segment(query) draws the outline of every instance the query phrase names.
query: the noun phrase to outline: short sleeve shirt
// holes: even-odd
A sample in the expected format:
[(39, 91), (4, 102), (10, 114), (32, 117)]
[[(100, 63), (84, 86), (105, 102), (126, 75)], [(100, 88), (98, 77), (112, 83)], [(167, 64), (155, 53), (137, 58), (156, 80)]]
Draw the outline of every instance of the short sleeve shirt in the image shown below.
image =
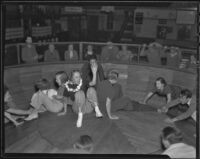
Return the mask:
[(98, 86), (97, 89), (97, 95), (99, 103), (104, 104), (105, 106), (106, 102), (107, 97), (108, 98), (112, 100), (113, 100), (114, 96), (115, 96), (115, 92), (112, 85), (108, 80), (103, 80), (105, 81), (101, 81)]
[(117, 83), (113, 85), (114, 93), (115, 91), (113, 99), (111, 100), (115, 100), (123, 96), (122, 88), (120, 84)]
[(162, 91), (158, 89), (154, 86), (152, 90), (150, 91), (157, 94), (161, 96), (167, 96), (167, 94), (171, 94), (172, 101), (173, 100), (178, 98), (180, 94), (181, 88), (177, 86), (167, 85), (166, 85), (163, 90), (164, 91)]
[(154, 86), (152, 90), (150, 91), (161, 96), (167, 96), (167, 94), (171, 93), (171, 87), (170, 89), (169, 85), (166, 85), (163, 90), (164, 91), (162, 91), (158, 89)]

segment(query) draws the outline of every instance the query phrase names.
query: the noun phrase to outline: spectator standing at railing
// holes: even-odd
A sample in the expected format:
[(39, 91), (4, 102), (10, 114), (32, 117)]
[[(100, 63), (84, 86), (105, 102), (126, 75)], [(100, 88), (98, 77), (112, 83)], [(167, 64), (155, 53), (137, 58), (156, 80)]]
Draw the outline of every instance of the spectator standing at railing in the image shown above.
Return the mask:
[(71, 43), (68, 47), (68, 50), (65, 51), (65, 60), (78, 60), (78, 54), (76, 50), (74, 50), (74, 47)]
[(117, 56), (119, 49), (116, 45), (115, 47), (111, 41), (110, 41), (106, 43), (108, 44), (102, 48), (101, 56), (101, 60), (104, 61), (113, 61), (117, 60)]
[(22, 47), (22, 58), (23, 62), (28, 63), (34, 63), (38, 61), (39, 59), (43, 58), (43, 55), (38, 55), (38, 54), (35, 47), (32, 43), (32, 39), (31, 37), (27, 37), (26, 41), (26, 45), (23, 49)]
[(147, 56), (148, 61), (150, 64), (157, 65), (161, 65), (161, 55), (162, 45), (156, 42), (152, 42), (154, 43), (150, 43), (148, 47)]
[(89, 60), (91, 56), (96, 55), (94, 52), (93, 47), (92, 45), (88, 45), (86, 50), (84, 58), (85, 60)]
[(45, 51), (44, 56), (44, 61), (46, 62), (50, 62), (59, 61), (60, 59), (59, 53), (55, 48), (54, 44), (49, 44), (49, 46), (48, 50)]
[(167, 49), (166, 49), (165, 53), (167, 58), (167, 66), (175, 67), (178, 68), (180, 64), (182, 57), (180, 49), (176, 47), (172, 47)]
[(128, 62), (132, 59), (133, 55), (131, 51), (129, 50), (127, 50), (127, 46), (126, 45), (122, 45), (122, 50), (119, 51), (116, 57), (117, 57), (118, 60), (122, 62)]

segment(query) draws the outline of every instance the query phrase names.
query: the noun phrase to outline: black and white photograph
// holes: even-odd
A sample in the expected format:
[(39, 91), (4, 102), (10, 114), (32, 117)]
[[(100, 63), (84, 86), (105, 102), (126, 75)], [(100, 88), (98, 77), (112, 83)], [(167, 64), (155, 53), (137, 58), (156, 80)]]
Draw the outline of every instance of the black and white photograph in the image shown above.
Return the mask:
[(2, 1), (1, 6), (1, 99), (1, 150), (3, 159), (10, 156), (21, 156), (31, 157), (31, 155), (52, 156), (61, 155), (66, 158), (78, 155), (80, 157), (87, 155), (89, 159), (93, 154), (97, 157), (103, 155), (112, 158), (112, 155), (128, 156), (132, 159), (143, 156), (149, 159), (181, 158), (199, 158), (199, 117), (200, 95), (199, 87), (200, 81), (199, 68), (199, 34), (200, 6), (198, 1), (93, 1)]

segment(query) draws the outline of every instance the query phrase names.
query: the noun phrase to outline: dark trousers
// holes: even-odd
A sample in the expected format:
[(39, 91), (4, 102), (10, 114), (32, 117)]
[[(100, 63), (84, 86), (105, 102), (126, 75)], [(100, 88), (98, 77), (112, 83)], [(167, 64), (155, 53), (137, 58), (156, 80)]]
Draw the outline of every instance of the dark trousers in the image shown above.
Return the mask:
[(126, 97), (123, 97), (119, 98), (114, 101), (112, 101), (111, 112), (112, 110), (112, 112), (121, 110), (128, 111), (157, 111), (157, 109), (149, 105), (145, 105), (141, 104), (136, 101), (132, 101), (130, 98)]

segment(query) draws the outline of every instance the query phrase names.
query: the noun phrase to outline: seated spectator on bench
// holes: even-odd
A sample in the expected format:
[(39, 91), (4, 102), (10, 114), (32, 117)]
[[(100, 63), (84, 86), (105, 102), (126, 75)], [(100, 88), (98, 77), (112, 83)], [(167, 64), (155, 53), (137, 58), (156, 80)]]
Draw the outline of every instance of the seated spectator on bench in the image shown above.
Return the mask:
[(161, 55), (162, 45), (158, 43), (154, 42), (154, 43), (149, 44), (148, 48), (147, 55), (148, 62), (154, 65), (161, 65)]
[(31, 109), (27, 110), (22, 110), (18, 108), (17, 107), (15, 103), (13, 101), (12, 96), (11, 96), (7, 86), (4, 85), (4, 116), (16, 126), (18, 126), (22, 124), (23, 124), (23, 120), (22, 122), (18, 122), (17, 119), (18, 118), (22, 118), (22, 119), (26, 117), (24, 116), (31, 114), (32, 112), (32, 110)]
[(43, 58), (43, 55), (38, 55), (38, 54), (35, 47), (32, 43), (32, 39), (31, 37), (27, 37), (26, 42), (26, 46), (22, 48), (22, 58), (23, 62), (28, 63), (34, 63), (38, 61), (38, 60)]
[(102, 48), (101, 56), (101, 60), (104, 61), (113, 61), (117, 60), (117, 56), (119, 49), (116, 45), (115, 47), (111, 41), (110, 41), (106, 43), (108, 44)]
[(139, 103), (144, 104), (146, 104), (149, 99), (155, 94), (157, 94), (162, 97), (166, 97), (167, 99), (167, 103), (171, 102), (171, 100), (178, 98), (181, 90), (182, 89), (177, 86), (168, 85), (163, 77), (158, 77), (155, 82), (154, 86), (153, 87), (147, 95), (142, 102)]
[(127, 50), (127, 46), (126, 45), (122, 45), (122, 50), (119, 51), (116, 57), (117, 57), (118, 60), (122, 62), (127, 62), (131, 61), (131, 60), (133, 56), (132, 52), (129, 50)]
[(174, 67), (178, 68), (180, 64), (182, 57), (180, 49), (175, 47), (172, 47), (167, 49), (166, 48), (165, 52), (167, 59), (167, 66)]
[(65, 54), (65, 60), (78, 60), (78, 54), (76, 50), (74, 50), (74, 46), (71, 44), (69, 45), (68, 46), (68, 50), (66, 50), (64, 54)]
[(50, 62), (59, 61), (60, 59), (59, 53), (58, 52), (55, 48), (54, 44), (49, 44), (49, 46), (48, 50), (45, 51), (44, 56), (44, 61), (46, 62)]
[(91, 56), (96, 55), (95, 53), (92, 45), (88, 45), (86, 50), (84, 58), (85, 60), (89, 60)]
[(158, 109), (158, 113), (159, 112), (167, 113), (174, 118), (170, 119), (172, 118), (167, 118), (165, 121), (170, 123), (186, 119), (190, 117), (192, 117), (196, 122), (196, 107), (195, 102), (192, 98), (192, 93), (191, 91), (187, 89), (182, 89), (184, 90), (181, 90), (179, 98), (175, 99), (168, 103), (160, 109)]
[(171, 158), (196, 158), (196, 149), (194, 147), (187, 144), (183, 142), (183, 134), (177, 129), (169, 126), (167, 127), (166, 127), (162, 130), (161, 139), (163, 146), (167, 149), (162, 153), (163, 155), (167, 155)]

